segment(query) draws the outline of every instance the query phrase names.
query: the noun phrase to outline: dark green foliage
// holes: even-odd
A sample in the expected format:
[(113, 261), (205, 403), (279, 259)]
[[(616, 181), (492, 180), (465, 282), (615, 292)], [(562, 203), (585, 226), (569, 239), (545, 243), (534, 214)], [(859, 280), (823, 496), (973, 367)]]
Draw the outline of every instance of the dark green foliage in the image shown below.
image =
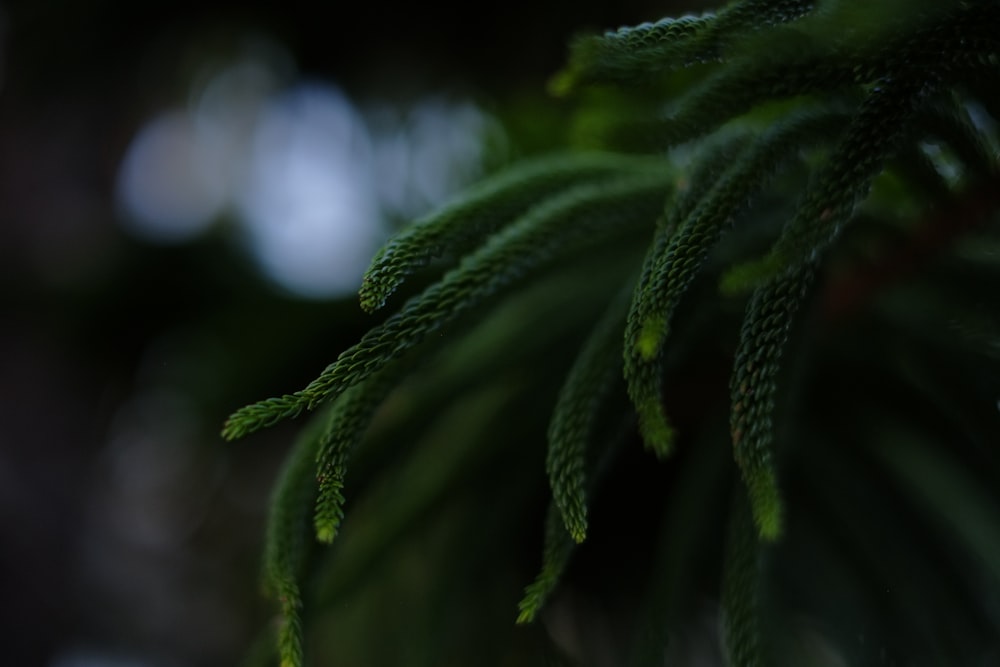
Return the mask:
[(717, 161), (727, 160), (732, 163), (724, 170), (712, 159), (703, 163), (704, 173), (694, 173), (692, 188), (665, 217), (668, 230), (659, 231), (645, 264), (643, 282), (636, 291), (626, 330), (627, 349), (625, 361), (625, 375), (629, 382), (629, 391), (638, 413), (643, 439), (655, 450), (665, 454), (669, 449), (670, 435), (660, 389), (660, 370), (663, 362), (663, 347), (668, 336), (674, 310), (706, 260), (711, 249), (750, 203), (752, 198), (773, 173), (779, 161), (789, 159), (789, 148), (805, 146), (829, 136), (842, 124), (842, 115), (834, 113), (822, 115), (808, 114), (777, 126), (739, 156), (722, 150)]
[(546, 467), (555, 504), (559, 511), (566, 529), (576, 543), (584, 542), (587, 529), (586, 471), (588, 451), (595, 443), (600, 412), (621, 373), (622, 321), (627, 301), (620, 295), (610, 306), (595, 327), (569, 373), (554, 409), (548, 433), (548, 453)]
[[(223, 435), (232, 439), (322, 405), (328, 416), (304, 432), (275, 494), (264, 573), (284, 619), (278, 643), (284, 665), (304, 664), (302, 627), (361, 590), (393, 597), (388, 581), (431, 581), (425, 612), (406, 617), (456, 652), (455, 636), (467, 640), (458, 664), (529, 660), (534, 654), (485, 620), (468, 620), (493, 602), (462, 596), (470, 581), (511, 606), (538, 559), (524, 561), (519, 547), (542, 548), (541, 569), (520, 600), (518, 623), (547, 619), (559, 651), (591, 665), (585, 621), (560, 634), (581, 595), (599, 600), (615, 664), (653, 665), (693, 658), (680, 637), (707, 606), (722, 632), (715, 643), (731, 664), (973, 664), (995, 659), (1000, 583), (1000, 451), (1000, 237), (1000, 168), (995, 130), (1000, 112), (1000, 4), (989, 1), (744, 0), (711, 15), (669, 19), (579, 40), (554, 87), (581, 100), (577, 129), (605, 152), (571, 151), (503, 171), (441, 211), (405, 229), (376, 256), (361, 289), (363, 309), (380, 309), (406, 279), (427, 285), (300, 391), (243, 408), (228, 420)], [(326, 556), (309, 559), (310, 518), (321, 543), (345, 532)], [(426, 632), (415, 664), (435, 664)], [(404, 577), (408, 567), (430, 575)]]
[(570, 187), (648, 167), (640, 161), (612, 154), (574, 155), (537, 159), (517, 167), (483, 184), (455, 204), (405, 229), (379, 252), (366, 274), (360, 291), (361, 305), (365, 310), (372, 311), (380, 308), (406, 277), (436, 258), (460, 256), (480, 243), (499, 228), (522, 214), (543, 199)]
[(538, 614), (561, 580), (573, 551), (575, 536), (571, 536), (564, 527), (556, 507), (551, 507), (546, 522), (545, 541), (542, 558), (543, 562), (541, 571), (533, 582), (525, 590), (525, 596), (519, 604), (520, 613), (517, 618), (517, 623), (526, 623), (534, 621)]
[(393, 386), (398, 374), (382, 372), (350, 388), (335, 402), (330, 411), (329, 423), (321, 438), (316, 458), (316, 475), (318, 486), (314, 522), (317, 540), (328, 543), (334, 540), (343, 517), (343, 506), (345, 499), (342, 494), (348, 461), (353, 448), (362, 438), (375, 412)]
[(787, 344), (793, 316), (798, 312), (812, 282), (813, 266), (807, 265), (790, 271), (764, 288), (757, 290), (751, 298), (742, 330), (731, 383), (732, 396), (731, 433), (736, 460), (746, 481), (755, 520), (762, 538), (776, 539), (782, 531), (782, 511), (774, 468), (773, 455), (775, 434), (773, 420), (776, 403), (777, 381), (781, 357)]
[(627, 27), (599, 36), (581, 38), (574, 44), (569, 67), (554, 84), (557, 90), (566, 90), (584, 83), (654, 77), (672, 69), (723, 60), (737, 40), (743, 39), (753, 30), (793, 20), (805, 14), (815, 3), (810, 0), (759, 0), (735, 4), (715, 16), (668, 18), (634, 27)]
[(308, 537), (302, 527), (307, 526), (316, 490), (315, 475), (315, 459), (320, 440), (319, 426), (323, 423), (317, 419), (317, 425), (311, 425), (299, 438), (292, 448), (275, 488), (264, 555), (264, 581), (266, 589), (279, 603), (282, 618), (278, 633), (278, 640), (282, 667), (291, 667), (302, 663), (302, 622), (301, 618), (302, 596), (300, 589), (308, 548)]
[(346, 351), (303, 391), (278, 399), (272, 399), (241, 409), (230, 418), (223, 433), (228, 437), (238, 437), (333, 398), (399, 357), (450, 321), (538, 267), (585, 247), (599, 244), (606, 239), (652, 214), (666, 192), (667, 166), (661, 164), (646, 167), (645, 173), (629, 174), (569, 188), (528, 211), (514, 223), (488, 239), (484, 245), (468, 256), (439, 282), (405, 305), (402, 310), (366, 334), (358, 344)]

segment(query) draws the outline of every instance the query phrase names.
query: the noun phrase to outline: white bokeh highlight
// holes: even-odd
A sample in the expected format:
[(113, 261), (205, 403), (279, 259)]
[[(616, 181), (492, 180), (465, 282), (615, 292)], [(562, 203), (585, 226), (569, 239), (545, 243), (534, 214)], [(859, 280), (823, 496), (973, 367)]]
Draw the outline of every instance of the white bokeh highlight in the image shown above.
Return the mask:
[(389, 233), (389, 224), (414, 218), (441, 203), (482, 174), (484, 142), (502, 137), (498, 125), (470, 102), (431, 96), (403, 108), (376, 105), (366, 115), (336, 86), (322, 81), (287, 83), (292, 69), (284, 52), (271, 45), (223, 69), (205, 75), (193, 89), (188, 108), (164, 111), (139, 130), (121, 162), (116, 191), (126, 231), (149, 244), (176, 244), (194, 241), (221, 220), (228, 220), (264, 275), (283, 290), (305, 298), (337, 298), (356, 291), (370, 259)]
[(133, 140), (121, 164), (118, 186), (118, 198), (126, 214), (123, 219), (128, 231), (141, 239), (155, 243), (176, 243), (190, 241), (204, 232), (225, 207), (229, 196), (226, 174), (220, 167), (220, 156), (213, 148), (212, 137), (201, 132), (190, 114), (183, 111), (170, 111), (150, 121)]
[(312, 84), (300, 86), (271, 100), (261, 111), (250, 154), (246, 179), (236, 193), (236, 208), (246, 228), (253, 251), (265, 272), (278, 283), (300, 295), (319, 297), (357, 290), (362, 275), (384, 234), (374, 184), (370, 143), (363, 121), (346, 98), (330, 86)]

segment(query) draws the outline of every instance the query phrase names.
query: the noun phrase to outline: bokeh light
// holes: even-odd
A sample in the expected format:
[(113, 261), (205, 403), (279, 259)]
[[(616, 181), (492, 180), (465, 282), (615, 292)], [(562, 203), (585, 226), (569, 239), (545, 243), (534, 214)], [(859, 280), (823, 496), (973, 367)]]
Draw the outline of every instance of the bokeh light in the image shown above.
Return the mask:
[(120, 199), (126, 213), (125, 219), (128, 230), (144, 240), (156, 243), (171, 243), (189, 241), (201, 234), (221, 212), (227, 200), (226, 181), (217, 163), (219, 156), (212, 148), (212, 136), (201, 132), (189, 113), (182, 111), (169, 111), (150, 121), (137, 135), (122, 163), (119, 187)]
[(187, 108), (164, 111), (145, 124), (135, 136), (121, 164), (117, 187), (125, 228), (138, 239), (155, 244), (187, 243), (199, 238), (221, 220), (231, 221), (238, 237), (263, 274), (284, 291), (305, 298), (338, 298), (356, 290), (371, 256), (389, 234), (390, 222), (411, 219), (434, 207), (482, 174), (485, 144), (498, 145), (503, 138), (498, 125), (471, 101), (432, 95), (408, 105), (373, 103), (364, 111), (332, 82), (294, 79), (288, 55), (277, 46), (267, 45), (201, 79)]
[(266, 274), (282, 286), (298, 294), (317, 297), (338, 295), (356, 290), (362, 274), (383, 233), (375, 191), (369, 138), (362, 120), (347, 98), (332, 86), (312, 83), (302, 84), (270, 100), (261, 110), (250, 153), (246, 178), (236, 193), (236, 207), (255, 255)]

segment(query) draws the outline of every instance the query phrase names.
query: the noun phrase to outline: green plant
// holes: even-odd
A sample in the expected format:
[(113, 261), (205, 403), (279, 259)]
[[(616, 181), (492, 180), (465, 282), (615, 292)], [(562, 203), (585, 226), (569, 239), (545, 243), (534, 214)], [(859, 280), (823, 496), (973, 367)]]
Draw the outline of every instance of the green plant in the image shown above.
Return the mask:
[[(715, 14), (664, 20), (578, 40), (553, 90), (580, 100), (570, 151), (528, 162), (487, 180), (450, 206), (404, 229), (376, 256), (360, 290), (363, 309), (376, 312), (411, 278), (428, 283), (301, 390), (240, 409), (226, 422), (224, 437), (237, 438), (308, 410), (321, 411), (298, 439), (274, 494), (264, 578), (281, 607), (281, 664), (303, 664), (303, 608), (311, 617), (364, 585), (378, 587), (378, 565), (421, 533), (436, 535), (417, 569), (432, 573), (433, 619), (402, 618), (469, 635), (471, 647), (438, 634), (407, 655), (411, 664), (453, 662), (433, 655), (507, 655), (513, 634), (488, 644), (452, 608), (487, 603), (456, 592), (480, 563), (496, 574), (519, 569), (519, 550), (496, 550), (513, 542), (533, 547), (542, 469), (551, 490), (541, 570), (520, 603), (519, 623), (533, 621), (568, 580), (605, 606), (610, 663), (662, 664), (705, 601), (719, 600), (724, 652), (731, 664), (970, 664), (994, 660), (1000, 625), (1000, 465), (998, 280), (1000, 185), (994, 124), (999, 116), (1000, 4), (990, 1), (743, 0)], [(340, 533), (346, 495), (356, 499), (363, 516), (330, 553), (316, 547)], [(563, 640), (563, 659), (598, 664), (596, 653), (582, 658)]]

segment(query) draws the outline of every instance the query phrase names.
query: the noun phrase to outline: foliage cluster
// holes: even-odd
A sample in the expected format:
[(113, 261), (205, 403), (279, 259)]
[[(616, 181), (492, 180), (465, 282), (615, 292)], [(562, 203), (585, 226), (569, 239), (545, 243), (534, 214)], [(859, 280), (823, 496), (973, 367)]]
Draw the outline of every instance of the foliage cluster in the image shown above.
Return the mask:
[[(281, 610), (280, 656), (286, 667), (304, 664), (303, 629), (365, 585), (377, 599), (387, 553), (413, 555), (425, 618), (409, 613), (395, 620), (422, 628), (405, 655), (407, 664), (461, 663), (471, 655), (510, 656), (513, 633), (485, 638), (483, 617), (454, 611), (500, 600), (523, 559), (515, 544), (532, 546), (543, 470), (550, 494), (541, 570), (520, 601), (519, 624), (549, 615), (550, 635), (566, 615), (570, 589), (586, 590), (605, 607), (610, 659), (577, 653), (587, 640), (560, 644), (566, 662), (658, 665), (680, 654), (678, 635), (706, 601), (718, 601), (723, 652), (733, 664), (980, 664), (995, 655), (1000, 623), (1000, 457), (1000, 350), (997, 121), (1000, 117), (1000, 4), (990, 1), (741, 0), (713, 14), (669, 19), (578, 39), (552, 91), (579, 100), (572, 149), (512, 167), (474, 188), (448, 207), (403, 229), (374, 259), (361, 287), (361, 306), (372, 313), (386, 306), (403, 283), (425, 284), (300, 391), (242, 408), (225, 424), (224, 437), (237, 438), (308, 410), (319, 412), (295, 444), (274, 495), (264, 577)], [(365, 664), (401, 662), (383, 647), (369, 654)], [(460, 592), (474, 581), (481, 597)], [(347, 498), (359, 517), (344, 516)]]

